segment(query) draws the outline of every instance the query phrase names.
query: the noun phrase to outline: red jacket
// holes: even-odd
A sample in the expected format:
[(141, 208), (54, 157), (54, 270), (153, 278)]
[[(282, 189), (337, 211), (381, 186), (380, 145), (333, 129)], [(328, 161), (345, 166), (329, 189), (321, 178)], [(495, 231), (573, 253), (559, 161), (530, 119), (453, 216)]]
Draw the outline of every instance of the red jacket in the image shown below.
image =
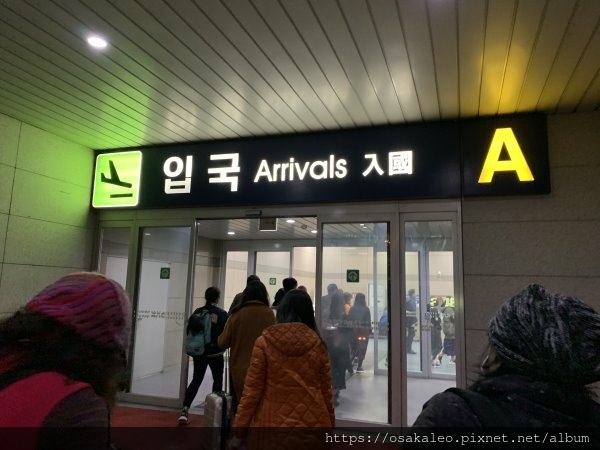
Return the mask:
[[(41, 428), (50, 412), (67, 397), (90, 386), (86, 383), (73, 381), (61, 374), (54, 372), (41, 372), (14, 382), (0, 391), (0, 427), (5, 428), (15, 429), (15, 432), (9, 435), (8, 440), (14, 439), (19, 442), (3, 442), (9, 448), (18, 448), (22, 450), (35, 450), (39, 446), (38, 438)], [(28, 432), (16, 432), (17, 428), (26, 428)]]

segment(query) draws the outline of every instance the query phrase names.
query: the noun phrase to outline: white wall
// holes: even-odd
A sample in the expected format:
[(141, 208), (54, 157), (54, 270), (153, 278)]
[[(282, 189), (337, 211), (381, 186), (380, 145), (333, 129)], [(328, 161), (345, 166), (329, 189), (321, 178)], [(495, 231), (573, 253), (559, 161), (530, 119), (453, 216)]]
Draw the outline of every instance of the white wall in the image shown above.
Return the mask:
[(467, 369), (477, 367), (487, 341), (485, 330), (489, 319), (501, 303), (530, 283), (540, 283), (550, 290), (578, 297), (600, 312), (600, 112), (592, 113), (548, 116), (550, 170), (552, 193), (544, 196), (467, 199), (462, 202), (464, 283)]
[(0, 318), (11, 314), (49, 283), (68, 273), (80, 270), (90, 270), (94, 237), (94, 215), (89, 207), (92, 183), (93, 151), (42, 130), (0, 114)]

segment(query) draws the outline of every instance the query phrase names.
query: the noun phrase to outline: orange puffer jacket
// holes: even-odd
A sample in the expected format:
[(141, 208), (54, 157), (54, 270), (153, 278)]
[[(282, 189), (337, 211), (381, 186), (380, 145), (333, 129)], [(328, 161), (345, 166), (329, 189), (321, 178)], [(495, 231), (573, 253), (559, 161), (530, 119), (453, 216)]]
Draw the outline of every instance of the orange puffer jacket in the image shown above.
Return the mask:
[(246, 444), (249, 449), (278, 449), (323, 448), (325, 432), (330, 432), (335, 423), (334, 409), (332, 403), (331, 372), (327, 350), (318, 335), (303, 323), (284, 323), (269, 326), (256, 341), (253, 349), (251, 363), (246, 376), (243, 395), (238, 407), (234, 423), (234, 432), (237, 437), (247, 437)]

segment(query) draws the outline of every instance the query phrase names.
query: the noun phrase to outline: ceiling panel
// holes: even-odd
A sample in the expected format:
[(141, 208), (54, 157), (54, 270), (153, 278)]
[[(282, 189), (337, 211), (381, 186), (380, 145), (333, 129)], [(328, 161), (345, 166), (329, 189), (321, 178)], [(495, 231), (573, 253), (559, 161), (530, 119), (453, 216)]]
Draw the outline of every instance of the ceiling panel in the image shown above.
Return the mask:
[(432, 41), (439, 106), (442, 117), (450, 117), (458, 115), (459, 111), (458, 68), (457, 21), (456, 8), (454, 2), (438, 2), (435, 8), (428, 8), (428, 11)]
[(514, 23), (506, 63), (506, 68), (499, 102), (498, 113), (509, 114), (516, 112), (524, 80), (530, 63), (531, 53), (537, 40), (539, 28), (531, 25), (541, 23), (546, 4), (546, 0), (533, 0), (529, 1), (521, 1), (516, 4)]
[(517, 0), (490, 0), (486, 14), (487, 18), (485, 32), (484, 50), (482, 66), (482, 75), (479, 105), (479, 113), (483, 115), (494, 115), (498, 113), (498, 106), (505, 76), (505, 70), (509, 53), (512, 33), (513, 29), (514, 13), (517, 4)]
[(479, 113), (479, 99), (481, 88), (481, 79), (483, 67), (486, 17), (487, 17), (487, 1), (457, 0), (458, 14), (458, 44), (459, 68), (459, 86), (460, 117), (477, 117)]
[[(598, 27), (600, 15), (600, 1), (588, 0), (579, 2), (575, 7), (554, 61), (547, 81), (541, 94), (538, 106), (547, 109), (556, 109), (575, 71), (580, 64), (586, 64), (590, 61), (582, 61), (587, 49), (591, 42), (596, 30), (596, 35), (600, 34)], [(600, 58), (600, 52), (596, 52), (596, 58)]]
[(428, 121), (440, 119), (439, 99), (431, 34), (431, 26), (427, 9), (427, 3), (419, 0), (398, 1), (400, 21), (400, 26), (403, 32), (419, 101), (419, 106), (423, 119)]
[[(548, 79), (571, 17), (577, 0), (548, 1), (539, 27), (537, 39), (530, 58), (530, 62), (518, 102), (518, 110), (533, 111), (537, 110), (540, 98)], [(553, 70), (563, 70), (556, 66)]]
[[(99, 149), (313, 131), (385, 124), (397, 124), (513, 113), (595, 111), (600, 110), (600, 1), (594, 0), (46, 0), (3, 0), (0, 4), (0, 112), (90, 148)], [(106, 36), (110, 44), (102, 52), (90, 49), (84, 39), (90, 31)]]

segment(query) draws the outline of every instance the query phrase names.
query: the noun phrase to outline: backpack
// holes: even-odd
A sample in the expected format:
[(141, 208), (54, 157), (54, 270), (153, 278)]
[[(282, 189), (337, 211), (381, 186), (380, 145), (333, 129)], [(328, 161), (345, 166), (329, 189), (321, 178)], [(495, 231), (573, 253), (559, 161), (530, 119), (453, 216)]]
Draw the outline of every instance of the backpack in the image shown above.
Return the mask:
[[(211, 315), (209, 310), (204, 309), (191, 316), (188, 322), (188, 331), (186, 335), (186, 341), (185, 345), (186, 353), (189, 356), (195, 357), (204, 355), (211, 341)], [(193, 329), (198, 330), (195, 335), (191, 330)]]

